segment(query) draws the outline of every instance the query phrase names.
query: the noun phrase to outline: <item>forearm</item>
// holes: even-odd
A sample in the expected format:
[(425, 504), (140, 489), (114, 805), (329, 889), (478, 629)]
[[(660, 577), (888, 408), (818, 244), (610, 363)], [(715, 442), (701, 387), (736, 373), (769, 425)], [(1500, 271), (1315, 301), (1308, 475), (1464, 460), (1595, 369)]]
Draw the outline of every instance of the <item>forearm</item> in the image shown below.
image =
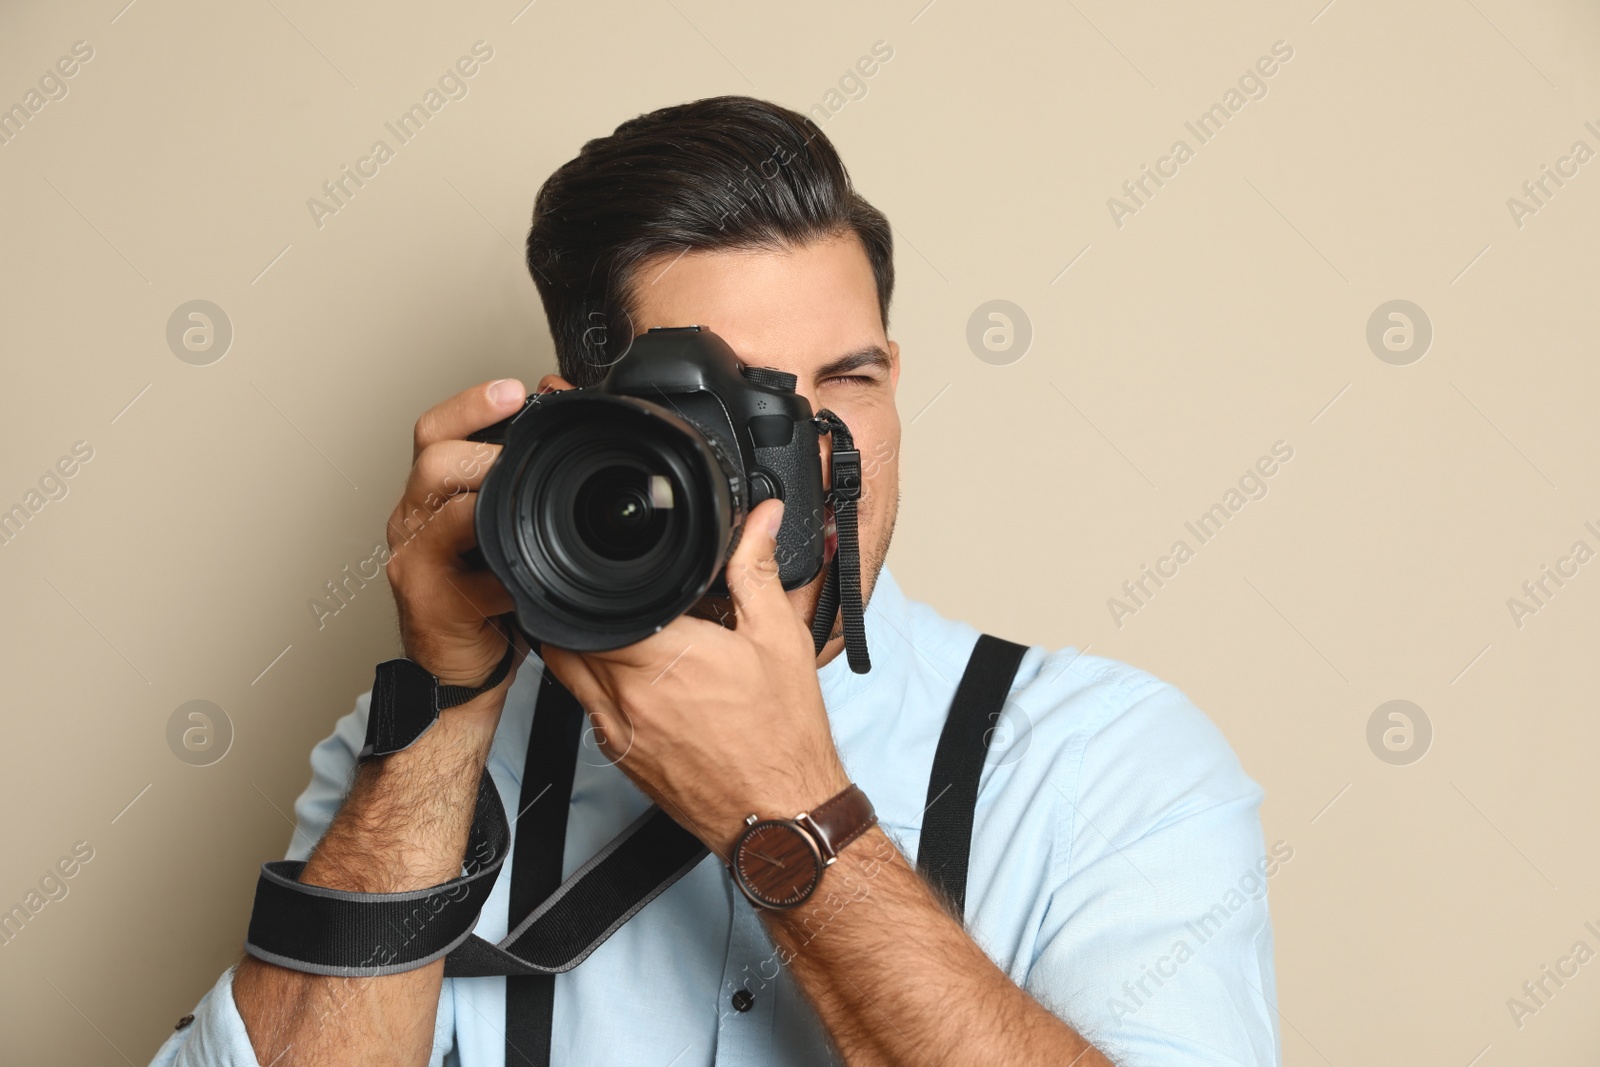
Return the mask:
[(1033, 1000), (992, 963), (945, 909), (880, 828), (875, 827), (840, 854), (812, 901), (793, 910), (765, 913), (779, 953), (851, 1067), (983, 1063), (1000, 1065), (1071, 1064), (1081, 1067), (1109, 1067), (1109, 1062), (1076, 1032)]
[[(361, 765), (348, 798), (303, 869), (301, 882), (347, 891), (389, 893), (437, 886), (460, 874), (479, 783), (505, 692), (501, 688), (447, 714), (410, 749)], [(233, 984), (234, 998), (260, 1063), (282, 1066), (332, 1064), (425, 1064), (429, 1057), (444, 965), (441, 960), (411, 971), (375, 978), (327, 977), (289, 970), (247, 956), (237, 969)]]

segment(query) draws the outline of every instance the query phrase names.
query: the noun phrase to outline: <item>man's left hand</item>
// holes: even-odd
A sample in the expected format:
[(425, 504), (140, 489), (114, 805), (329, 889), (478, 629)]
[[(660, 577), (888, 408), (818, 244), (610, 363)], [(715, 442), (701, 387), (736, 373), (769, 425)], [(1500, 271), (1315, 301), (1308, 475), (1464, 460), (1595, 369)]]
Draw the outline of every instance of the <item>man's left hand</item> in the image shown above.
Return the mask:
[(545, 662), (589, 714), (602, 752), (622, 769), (649, 798), (726, 860), (747, 814), (786, 818), (819, 805), (850, 785), (837, 753), (820, 691), (812, 635), (781, 587), (774, 540), (782, 515), (782, 501), (769, 500), (752, 509), (726, 570), (736, 623), (734, 630), (704, 619), (683, 615), (644, 641), (605, 653), (578, 653), (545, 646)]

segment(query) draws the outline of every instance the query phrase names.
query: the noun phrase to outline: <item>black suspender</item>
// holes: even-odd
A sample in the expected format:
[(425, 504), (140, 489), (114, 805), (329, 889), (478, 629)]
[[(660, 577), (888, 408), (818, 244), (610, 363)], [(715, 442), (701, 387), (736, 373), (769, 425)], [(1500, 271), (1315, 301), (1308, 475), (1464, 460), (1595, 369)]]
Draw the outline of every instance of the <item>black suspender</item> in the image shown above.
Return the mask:
[[(571, 796), (580, 731), (583, 715), (574, 697), (547, 672), (541, 679), (541, 691), (529, 739), (519, 799), (519, 831), (515, 836), (508, 915), (527, 915), (561, 884), (568, 808), (559, 798)], [(507, 976), (506, 981), (505, 1067), (538, 1067), (550, 1064), (555, 975)]]
[(948, 896), (957, 915), (964, 915), (971, 839), (980, 778), (992, 736), (1026, 647), (985, 634), (980, 636), (955, 694), (934, 756), (917, 859), (918, 870)]
[[(918, 870), (953, 902), (958, 913), (964, 913), (970, 846), (979, 782), (989, 743), (1027, 646), (981, 634), (959, 683), (935, 753), (918, 852)], [(553, 1022), (554, 975), (543, 978), (507, 978), (507, 1067), (549, 1067)], [(513, 863), (513, 895), (511, 914), (520, 914), (515, 888), (522, 870), (538, 865), (552, 887), (560, 882), (561, 848), (549, 849), (527, 828), (518, 834)], [(529, 769), (522, 786), (524, 806), (542, 785), (530, 788), (530, 782), (550, 780), (544, 770), (547, 759), (537, 759), (530, 739)], [(566, 806), (550, 804), (545, 818), (558, 817), (563, 822), (554, 840), (564, 841)]]
[[(467, 875), (440, 888), (381, 898), (303, 886), (295, 881), (301, 864), (264, 864), (246, 946), (249, 953), (290, 968), (321, 974), (372, 975), (408, 969), (421, 960), (446, 956), (446, 977), (507, 975), (506, 1067), (546, 1067), (550, 1065), (555, 976), (574, 967), (643, 907), (709, 854), (695, 837), (654, 806), (565, 881), (561, 879), (569, 802), (583, 714), (572, 695), (546, 673), (531, 727), (512, 860), (509, 914), (526, 916), (496, 945), (469, 933), (505, 854), (510, 825), (486, 771), (469, 844), (483, 858)], [(982, 634), (959, 683), (935, 753), (917, 860), (919, 871), (964, 912), (975, 804), (988, 744), (1027, 647)]]

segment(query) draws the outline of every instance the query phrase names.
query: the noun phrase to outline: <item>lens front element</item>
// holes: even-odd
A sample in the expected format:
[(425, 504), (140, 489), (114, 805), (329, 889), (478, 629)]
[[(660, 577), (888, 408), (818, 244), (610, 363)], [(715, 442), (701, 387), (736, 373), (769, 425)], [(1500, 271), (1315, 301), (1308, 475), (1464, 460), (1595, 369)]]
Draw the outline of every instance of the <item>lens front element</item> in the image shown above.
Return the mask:
[(675, 495), (670, 475), (650, 473), (645, 467), (618, 464), (605, 468), (588, 479), (576, 493), (575, 516), (579, 534), (587, 548), (599, 556), (616, 561), (635, 560), (660, 542)]
[(514, 424), (504, 451), (480, 493), (478, 529), (484, 557), (517, 601), (519, 621), (530, 636), (583, 652), (607, 649), (638, 641), (688, 609), (707, 589), (722, 566), (733, 528), (743, 519), (742, 477), (706, 435), (665, 408), (632, 397), (569, 394), (527, 413), (527, 425)]

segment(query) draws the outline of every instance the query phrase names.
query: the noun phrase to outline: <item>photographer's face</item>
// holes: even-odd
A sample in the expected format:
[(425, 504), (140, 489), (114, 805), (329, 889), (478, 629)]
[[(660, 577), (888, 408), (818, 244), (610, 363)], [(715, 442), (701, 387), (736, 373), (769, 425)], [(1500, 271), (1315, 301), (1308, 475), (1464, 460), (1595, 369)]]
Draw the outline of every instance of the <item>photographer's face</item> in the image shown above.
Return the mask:
[[(901, 433), (894, 397), (899, 371), (899, 345), (887, 339), (879, 314), (875, 281), (865, 251), (853, 234), (783, 250), (696, 252), (645, 263), (636, 272), (635, 332), (659, 326), (701, 325), (725, 339), (745, 363), (784, 370), (799, 377), (798, 391), (817, 409), (828, 408), (845, 420), (861, 455), (864, 486), (858, 509), (864, 597), (870, 597), (887, 552), (898, 508), (898, 461)], [(809, 624), (823, 585), (820, 578), (787, 594), (796, 610)], [(838, 623), (819, 663), (828, 662), (843, 646)], [(715, 618), (725, 606), (702, 602), (692, 614)], [(562, 379), (547, 375), (540, 386), (569, 387)], [(824, 467), (827, 471), (828, 439), (823, 438)]]

